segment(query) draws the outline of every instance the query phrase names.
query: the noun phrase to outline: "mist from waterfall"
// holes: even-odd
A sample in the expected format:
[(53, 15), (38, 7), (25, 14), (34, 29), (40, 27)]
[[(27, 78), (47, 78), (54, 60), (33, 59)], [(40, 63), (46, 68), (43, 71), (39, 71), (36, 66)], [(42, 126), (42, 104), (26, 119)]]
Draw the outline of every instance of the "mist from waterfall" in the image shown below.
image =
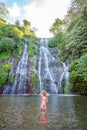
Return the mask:
[(39, 57), (38, 68), (38, 72), (40, 84), (40, 91), (42, 91), (44, 89), (48, 92), (52, 94), (62, 93), (62, 89), (60, 85), (60, 79), (63, 72), (63, 65), (61, 61), (56, 57), (51, 54), (51, 50), (49, 51), (48, 47), (48, 43), (47, 39), (41, 39), (39, 45)]

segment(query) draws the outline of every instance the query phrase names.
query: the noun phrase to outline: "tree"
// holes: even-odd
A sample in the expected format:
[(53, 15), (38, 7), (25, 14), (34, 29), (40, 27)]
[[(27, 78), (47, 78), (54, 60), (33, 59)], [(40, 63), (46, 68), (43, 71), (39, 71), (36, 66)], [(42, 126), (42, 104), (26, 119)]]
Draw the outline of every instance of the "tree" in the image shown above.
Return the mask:
[(50, 32), (54, 33), (52, 34), (57, 34), (61, 32), (62, 30), (62, 28), (64, 24), (64, 22), (58, 18), (56, 19), (55, 20), (55, 21), (50, 29)]
[(6, 20), (5, 20), (1, 18), (0, 19), (0, 24), (6, 24)]
[(0, 18), (4, 19), (8, 14), (9, 12), (5, 3), (1, 2), (3, 3), (0, 3)]
[(25, 19), (23, 21), (24, 25), (23, 30), (24, 35), (34, 35), (35, 34), (33, 30), (30, 29), (31, 23)]
[(78, 17), (81, 17), (85, 19), (87, 19), (87, 0), (72, 0), (71, 3), (71, 5), (67, 13), (67, 16), (65, 16), (69, 18), (67, 19), (72, 19), (70, 20), (75, 19)]
[(26, 27), (28, 27), (32, 24), (30, 22), (25, 19), (23, 20), (25, 28)]
[(14, 40), (12, 38), (2, 37), (0, 40), (0, 52), (12, 52), (14, 49), (16, 44)]
[(16, 26), (20, 26), (20, 24), (19, 20), (16, 20), (15, 23)]

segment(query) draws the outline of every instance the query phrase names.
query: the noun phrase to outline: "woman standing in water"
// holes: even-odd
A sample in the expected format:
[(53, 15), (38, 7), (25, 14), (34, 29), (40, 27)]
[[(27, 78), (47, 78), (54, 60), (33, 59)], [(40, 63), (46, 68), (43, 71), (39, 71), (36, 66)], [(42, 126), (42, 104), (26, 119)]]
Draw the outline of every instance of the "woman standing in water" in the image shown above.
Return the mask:
[(43, 90), (41, 94), (42, 94), (41, 101), (41, 110), (46, 111), (46, 104), (48, 101), (48, 97), (46, 97), (50, 95), (44, 90)]

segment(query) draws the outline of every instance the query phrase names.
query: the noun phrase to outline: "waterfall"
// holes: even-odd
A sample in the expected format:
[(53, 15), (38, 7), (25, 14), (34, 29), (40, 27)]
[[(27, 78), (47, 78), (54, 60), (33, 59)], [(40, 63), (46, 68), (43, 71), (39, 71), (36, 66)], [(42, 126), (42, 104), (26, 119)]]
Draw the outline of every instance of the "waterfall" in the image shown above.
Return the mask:
[(69, 85), (69, 71), (68, 70), (69, 64), (65, 65), (67, 64), (63, 63), (62, 62), (64, 70), (61, 76), (60, 81), (60, 85), (62, 88), (62, 81), (65, 80), (65, 85), (63, 86), (67, 88), (68, 90), (69, 88), (68, 89)]
[(63, 65), (61, 61), (60, 63), (60, 60), (56, 57), (51, 54), (51, 51), (49, 51), (48, 46), (48, 41), (45, 39), (41, 39), (39, 45), (39, 57), (38, 68), (38, 72), (40, 84), (40, 90), (41, 92), (44, 88), (47, 92), (54, 94), (60, 93), (63, 91), (61, 91), (62, 89), (60, 87), (60, 78), (63, 72)]
[(68, 69), (69, 65), (66, 65), (64, 62), (63, 64), (64, 68), (65, 78), (66, 82), (69, 82), (69, 73)]
[[(29, 63), (28, 55), (27, 51), (28, 47), (27, 43), (25, 43), (24, 46), (23, 52), (21, 57), (18, 63), (17, 68), (15, 74), (15, 76), (13, 86), (9, 84), (9, 81), (4, 87), (3, 95), (4, 94), (24, 94), (28, 93), (29, 89), (28, 86), (29, 88), (28, 83), (28, 75), (29, 65), (28, 67)], [(12, 74), (13, 70), (14, 69), (12, 69), (9, 74), (8, 79), (10, 79), (10, 75)]]
[(15, 94), (22, 94), (27, 93), (27, 88), (28, 90), (27, 86), (28, 82), (28, 76), (27, 78), (28, 74), (28, 52), (27, 54), (28, 45), (26, 44), (25, 43), (23, 53), (21, 58), (18, 64), (15, 76), (14, 83), (12, 88), (12, 92), (10, 93)]
[[(48, 40), (46, 39), (41, 39), (39, 43), (39, 50), (38, 69), (38, 73), (40, 85), (40, 93), (42, 90), (46, 90), (49, 93), (54, 94), (58, 94), (63, 93), (62, 84), (63, 79), (67, 80), (66, 81), (66, 85), (68, 85), (69, 81), (69, 77), (68, 66), (64, 63), (62, 63), (58, 57), (58, 50), (54, 48), (55, 49), (48, 48)], [(29, 93), (29, 85), (28, 81), (29, 71), (29, 65), (28, 50), (28, 46), (25, 42), (23, 52), (21, 57), (19, 61), (16, 69), (14, 81), (13, 85), (10, 85), (9, 82), (4, 87), (3, 95), (4, 94), (24, 94)], [(9, 74), (8, 79), (10, 79), (10, 75), (13, 73), (13, 69), (12, 69)]]
[(11, 90), (11, 87), (9, 83), (10, 77), (13, 72), (13, 67), (9, 73), (7, 82), (4, 86), (3, 94), (9, 94)]

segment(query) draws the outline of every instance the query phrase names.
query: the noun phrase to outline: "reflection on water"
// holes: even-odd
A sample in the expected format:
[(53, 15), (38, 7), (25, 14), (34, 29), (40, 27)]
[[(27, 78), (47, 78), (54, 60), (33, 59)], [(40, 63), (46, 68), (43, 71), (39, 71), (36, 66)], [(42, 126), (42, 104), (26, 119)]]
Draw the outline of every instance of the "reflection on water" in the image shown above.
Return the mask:
[(85, 96), (76, 96), (50, 95), (48, 100), (46, 112), (40, 110), (40, 105), (41, 99), (40, 95), (35, 95), (37, 96), (0, 96), (0, 130), (87, 130), (87, 108), (87, 104), (86, 106), (87, 101), (87, 97)]
[(41, 122), (42, 130), (46, 130), (46, 126), (48, 125), (48, 121), (46, 111), (41, 111)]

